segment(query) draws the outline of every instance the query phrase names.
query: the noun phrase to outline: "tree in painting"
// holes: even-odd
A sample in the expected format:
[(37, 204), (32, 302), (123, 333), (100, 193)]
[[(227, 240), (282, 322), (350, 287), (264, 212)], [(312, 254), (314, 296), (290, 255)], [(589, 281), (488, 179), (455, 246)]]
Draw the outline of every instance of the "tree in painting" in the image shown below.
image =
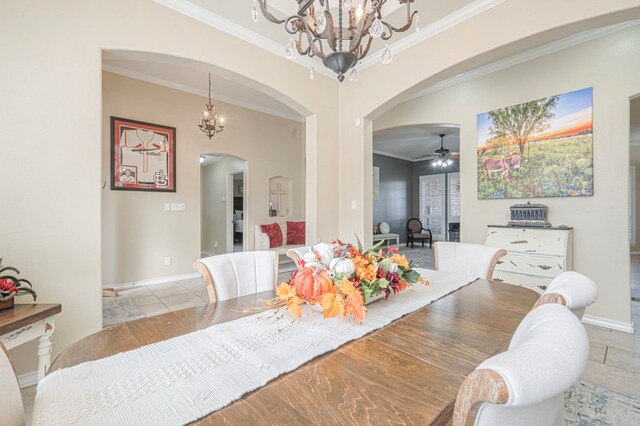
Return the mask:
[(549, 97), (516, 105), (493, 111), (488, 113), (492, 123), (490, 130), (491, 134), (499, 140), (503, 140), (507, 138), (513, 139), (518, 143), (520, 154), (524, 155), (524, 149), (531, 136), (540, 133), (549, 128), (550, 122), (555, 116), (553, 112), (559, 100), (559, 95)]
[(592, 88), (588, 88), (479, 114), (477, 124), (478, 139), (477, 152), (478, 199), (486, 199), (593, 196), (593, 157)]

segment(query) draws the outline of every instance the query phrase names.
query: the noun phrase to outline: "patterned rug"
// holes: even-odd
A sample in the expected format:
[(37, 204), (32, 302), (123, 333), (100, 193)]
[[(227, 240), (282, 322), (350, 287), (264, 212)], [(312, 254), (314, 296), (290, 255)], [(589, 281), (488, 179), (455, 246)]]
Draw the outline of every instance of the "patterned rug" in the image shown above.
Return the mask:
[(635, 426), (640, 425), (640, 399), (624, 394), (604, 386), (591, 382), (582, 380), (565, 393), (565, 425), (572, 426), (598, 426), (602, 425), (613, 426)]
[(143, 318), (146, 316), (144, 313), (133, 300), (118, 300), (117, 303), (111, 303), (103, 305), (103, 327), (106, 327), (121, 323)]

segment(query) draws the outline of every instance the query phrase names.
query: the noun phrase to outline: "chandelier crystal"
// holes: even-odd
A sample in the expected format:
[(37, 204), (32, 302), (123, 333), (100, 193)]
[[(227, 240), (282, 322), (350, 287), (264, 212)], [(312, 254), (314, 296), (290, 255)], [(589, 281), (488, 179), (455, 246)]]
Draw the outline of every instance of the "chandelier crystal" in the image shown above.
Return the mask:
[(198, 126), (203, 133), (210, 139), (218, 133), (222, 132), (224, 130), (225, 122), (225, 117), (217, 113), (211, 99), (211, 75), (209, 72), (209, 79), (208, 102), (201, 114), (200, 124)]
[[(326, 67), (335, 72), (339, 81), (343, 81), (347, 72), (368, 54), (373, 40), (380, 39), (387, 41), (396, 33), (405, 32), (412, 26), (413, 22), (419, 20), (418, 12), (410, 10), (414, 0), (396, 0), (401, 4), (406, 5), (406, 23), (400, 27), (395, 27), (384, 20), (382, 9), (388, 0), (296, 0), (298, 5), (298, 13), (284, 19), (278, 19), (269, 11), (268, 0), (252, 0), (252, 16), (257, 22), (257, 6), (261, 11), (263, 16), (272, 23), (284, 24), (285, 30), (292, 36), (286, 48), (286, 56), (290, 59), (295, 59), (298, 55), (321, 58)], [(387, 46), (381, 60), (385, 64), (391, 62), (391, 53)]]

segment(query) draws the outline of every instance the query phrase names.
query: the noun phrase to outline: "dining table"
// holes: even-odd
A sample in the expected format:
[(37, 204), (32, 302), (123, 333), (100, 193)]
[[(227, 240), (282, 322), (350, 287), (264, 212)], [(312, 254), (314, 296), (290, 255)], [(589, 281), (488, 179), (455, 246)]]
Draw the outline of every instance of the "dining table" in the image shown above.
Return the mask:
[[(538, 294), (529, 289), (509, 284), (479, 279), (459, 289), (358, 339), (313, 359), (291, 372), (284, 374), (226, 406), (193, 423), (198, 425), (221, 424), (420, 424), (450, 424), (457, 393), (464, 379), (484, 360), (506, 349), (516, 328), (538, 299)], [(275, 295), (273, 291), (260, 293), (132, 321), (104, 329), (69, 346), (54, 360), (49, 372), (139, 348), (249, 315), (248, 308), (257, 306)]]

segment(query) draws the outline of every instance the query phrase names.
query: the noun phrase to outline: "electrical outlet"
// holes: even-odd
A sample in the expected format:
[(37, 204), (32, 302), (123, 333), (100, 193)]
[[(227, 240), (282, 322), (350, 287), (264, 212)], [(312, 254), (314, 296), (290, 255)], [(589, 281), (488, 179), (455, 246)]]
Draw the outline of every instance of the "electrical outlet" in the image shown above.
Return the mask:
[(165, 257), (164, 261), (164, 265), (167, 266), (171, 265), (172, 259), (171, 257)]
[(216, 242), (218, 241), (214, 242), (214, 248), (218, 248), (218, 242)]
[(358, 209), (357, 208), (357, 202), (356, 200), (352, 200), (351, 203), (351, 208), (354, 210)]

